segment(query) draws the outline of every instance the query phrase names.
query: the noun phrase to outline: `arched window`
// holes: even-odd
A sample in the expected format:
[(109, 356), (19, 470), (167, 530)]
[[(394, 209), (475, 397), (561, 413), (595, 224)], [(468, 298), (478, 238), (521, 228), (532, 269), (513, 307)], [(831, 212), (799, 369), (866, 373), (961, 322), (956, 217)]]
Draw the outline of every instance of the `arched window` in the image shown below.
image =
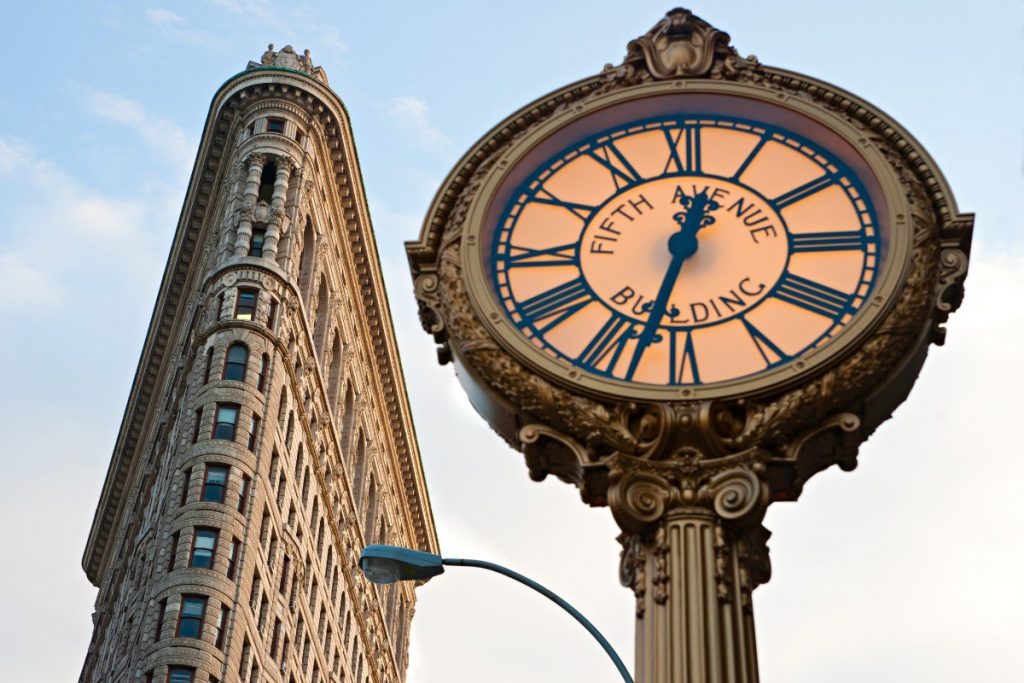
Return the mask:
[(314, 246), (314, 234), (311, 219), (307, 216), (302, 238), (302, 249), (299, 264), (299, 269), (298, 278), (300, 291), (304, 299), (308, 305), (308, 296), (313, 274)]
[(236, 342), (229, 347), (226, 353), (222, 379), (228, 380), (245, 381), (246, 370), (248, 358), (248, 350), (246, 346), (240, 342)]
[(359, 505), (361, 500), (363, 487), (363, 479), (365, 467), (365, 438), (361, 432), (358, 437), (354, 458), (354, 473), (352, 485), (355, 494), (356, 504)]
[(354, 398), (351, 380), (346, 387), (343, 409), (342, 410), (342, 432), (341, 437), (342, 451), (342, 455), (347, 461), (351, 463), (349, 450), (351, 442), (351, 434), (353, 426), (354, 416)]
[(328, 315), (328, 290), (325, 277), (321, 275), (317, 294), (316, 307), (316, 317), (314, 327), (314, 342), (316, 350), (321, 353), (323, 348), (326, 331)]
[(289, 412), (287, 427), (285, 438), (285, 445), (287, 449), (291, 448), (294, 431), (294, 411)]
[(341, 378), (342, 362), (342, 358), (341, 347), (338, 333), (335, 332), (330, 352), (330, 365), (328, 387), (328, 393), (329, 405), (331, 412), (337, 415), (337, 408), (339, 388)]
[(269, 355), (265, 353), (261, 357), (260, 365), (258, 374), (257, 389), (262, 392), (264, 389), (269, 360)]
[(278, 417), (279, 427), (284, 429), (285, 420), (288, 409), (288, 403), (287, 386), (282, 384), (279, 402)]
[(210, 346), (207, 351), (206, 356), (204, 376), (204, 384), (209, 382), (210, 379), (214, 350), (213, 346)]
[(364, 512), (364, 524), (363, 537), (367, 539), (374, 539), (374, 528), (376, 513), (376, 496), (377, 498), (376, 483), (373, 474), (370, 475), (367, 496), (367, 502)]

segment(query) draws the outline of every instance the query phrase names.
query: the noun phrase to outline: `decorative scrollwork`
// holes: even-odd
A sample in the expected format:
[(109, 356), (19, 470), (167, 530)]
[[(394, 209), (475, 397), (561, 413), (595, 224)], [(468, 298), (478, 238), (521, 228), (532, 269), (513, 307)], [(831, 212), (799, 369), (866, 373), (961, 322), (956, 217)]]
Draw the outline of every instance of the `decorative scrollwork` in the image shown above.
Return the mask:
[(646, 579), (646, 554), (640, 537), (635, 534), (623, 534), (619, 535), (618, 539), (622, 547), (620, 562), (619, 578), (622, 585), (633, 590), (636, 601), (636, 616), (641, 619), (645, 613)]
[(665, 512), (671, 495), (671, 484), (663, 478), (650, 472), (632, 470), (616, 476), (616, 480), (608, 492), (608, 503), (623, 529), (638, 532), (661, 518)]
[(739, 60), (739, 54), (729, 45), (730, 39), (728, 34), (718, 30), (686, 9), (678, 8), (672, 10), (649, 31), (644, 35), (629, 42), (624, 65), (635, 67), (642, 66), (656, 79), (665, 79), (683, 77), (698, 77), (721, 71), (729, 58)]
[(947, 248), (941, 251), (939, 261), (939, 286), (936, 301), (936, 306), (941, 312), (948, 313), (954, 311), (959, 306), (963, 296), (963, 280), (968, 268), (968, 258), (966, 253), (960, 249)]
[(767, 504), (765, 487), (754, 472), (746, 469), (734, 469), (719, 474), (711, 478), (704, 492), (704, 497), (710, 500), (717, 515), (723, 520), (739, 520), (749, 515), (759, 507), (763, 509)]
[(549, 474), (554, 474), (563, 480), (580, 485), (582, 481), (582, 465), (588, 461), (588, 453), (582, 445), (558, 431), (542, 424), (534, 423), (521, 428), (518, 435), (527, 463), (531, 478), (540, 482)]

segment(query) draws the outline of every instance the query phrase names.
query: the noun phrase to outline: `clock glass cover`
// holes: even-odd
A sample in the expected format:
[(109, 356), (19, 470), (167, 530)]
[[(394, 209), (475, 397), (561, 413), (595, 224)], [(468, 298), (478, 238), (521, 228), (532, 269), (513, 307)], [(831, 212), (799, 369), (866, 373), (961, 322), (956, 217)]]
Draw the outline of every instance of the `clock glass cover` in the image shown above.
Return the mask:
[(883, 264), (886, 241), (871, 194), (872, 177), (848, 144), (781, 108), (773, 115), (743, 116), (751, 107), (705, 106), (701, 112), (671, 111), (638, 118), (630, 109), (602, 116), (546, 140), (510, 173), (492, 206), (485, 248), (486, 269), (496, 298), (515, 330), (542, 352), (591, 375), (634, 384), (678, 386), (708, 385), (752, 376), (806, 356), (844, 331), (869, 299)]

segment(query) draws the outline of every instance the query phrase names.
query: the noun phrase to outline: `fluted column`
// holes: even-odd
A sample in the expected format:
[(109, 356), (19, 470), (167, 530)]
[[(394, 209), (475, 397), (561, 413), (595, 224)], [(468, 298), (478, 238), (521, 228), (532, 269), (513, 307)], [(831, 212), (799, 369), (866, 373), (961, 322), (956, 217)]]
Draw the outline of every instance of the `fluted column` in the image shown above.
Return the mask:
[(272, 260), (276, 259), (280, 237), (285, 227), (286, 215), (284, 209), (287, 193), (289, 179), (293, 165), (288, 158), (280, 158), (277, 163), (276, 173), (271, 204), (271, 219), (268, 225), (264, 245), (263, 256)]
[(249, 250), (252, 234), (252, 210), (256, 203), (258, 196), (260, 180), (265, 160), (263, 155), (257, 154), (250, 157), (248, 175), (243, 195), (243, 206), (240, 216), (234, 247), (234, 256), (245, 256)]
[(712, 513), (698, 508), (669, 514), (646, 541), (634, 535), (623, 540), (628, 559), (625, 576), (637, 594), (635, 679), (639, 683), (755, 683), (759, 680), (748, 569), (743, 565), (748, 558), (744, 541), (735, 538)]
[(755, 683), (759, 680), (751, 598), (752, 588), (768, 579), (767, 532), (759, 524), (767, 504), (767, 489), (760, 479), (764, 468), (758, 463), (731, 463), (717, 468), (709, 462), (702, 473), (690, 463), (670, 462), (654, 463), (618, 455), (610, 469), (609, 504), (624, 532), (620, 539), (623, 546), (620, 578), (636, 595), (636, 656), (635, 677), (636, 683)]

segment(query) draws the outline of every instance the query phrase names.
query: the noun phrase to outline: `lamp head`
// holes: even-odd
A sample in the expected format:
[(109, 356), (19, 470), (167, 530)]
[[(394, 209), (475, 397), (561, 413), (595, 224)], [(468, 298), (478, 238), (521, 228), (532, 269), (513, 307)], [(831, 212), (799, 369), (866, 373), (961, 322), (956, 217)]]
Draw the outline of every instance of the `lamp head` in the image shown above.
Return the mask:
[(364, 547), (360, 557), (360, 567), (367, 579), (376, 584), (389, 584), (397, 581), (418, 580), (426, 580), (444, 572), (442, 558), (438, 555), (401, 547), (375, 544)]

